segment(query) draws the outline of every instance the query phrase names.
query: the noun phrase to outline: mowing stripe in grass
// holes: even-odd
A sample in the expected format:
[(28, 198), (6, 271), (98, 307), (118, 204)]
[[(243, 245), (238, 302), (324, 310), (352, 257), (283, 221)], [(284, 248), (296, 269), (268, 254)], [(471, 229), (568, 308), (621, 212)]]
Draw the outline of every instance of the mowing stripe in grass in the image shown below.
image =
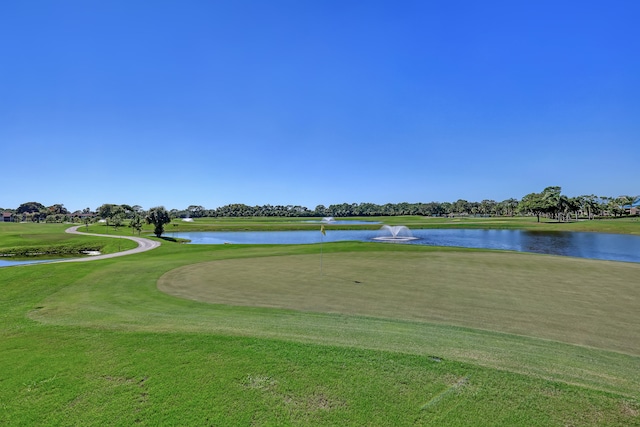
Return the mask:
[(465, 385), (468, 381), (468, 377), (463, 377), (454, 384), (437, 394), (431, 399), (420, 407), (423, 410), (428, 409), (439, 403), (441, 400), (457, 391), (461, 387)]
[(183, 298), (230, 305), (281, 308), (310, 312), (334, 313), (443, 323), (531, 336), (640, 355), (640, 321), (636, 315), (640, 300), (640, 287), (634, 285), (640, 273), (640, 265), (629, 263), (594, 262), (589, 260), (510, 253), (433, 252), (390, 252), (326, 254), (323, 276), (317, 273), (317, 257), (313, 255), (228, 260), (194, 264), (169, 271), (159, 279), (159, 290)]

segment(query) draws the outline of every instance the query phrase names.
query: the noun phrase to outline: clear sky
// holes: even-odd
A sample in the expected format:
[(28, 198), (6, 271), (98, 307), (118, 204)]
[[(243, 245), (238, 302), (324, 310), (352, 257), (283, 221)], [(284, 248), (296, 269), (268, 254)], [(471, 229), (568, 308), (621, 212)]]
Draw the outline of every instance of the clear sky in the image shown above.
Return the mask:
[(255, 0), (149, 1), (35, 0), (2, 2), (0, 6), (0, 208), (17, 208), (22, 202), (61, 203), (71, 210), (111, 203), (183, 209), (192, 204), (212, 209), (226, 204), (327, 206), (336, 203), (392, 203), (519, 198), (553, 185), (561, 186), (565, 195), (640, 195), (640, 1), (584, 1), (491, 1)]

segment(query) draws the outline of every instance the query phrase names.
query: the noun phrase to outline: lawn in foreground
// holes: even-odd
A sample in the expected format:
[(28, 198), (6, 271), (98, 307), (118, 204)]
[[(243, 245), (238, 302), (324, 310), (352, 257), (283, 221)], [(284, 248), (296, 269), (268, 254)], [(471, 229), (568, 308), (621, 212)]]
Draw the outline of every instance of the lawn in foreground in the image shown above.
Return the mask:
[[(0, 318), (6, 326), (1, 332), (0, 355), (2, 365), (0, 422), (7, 424), (97, 424), (308, 425), (638, 425), (638, 356), (565, 344), (559, 342), (435, 323), (419, 318), (409, 320), (275, 308), (212, 304), (178, 298), (157, 291), (158, 279), (175, 269), (196, 263), (212, 264), (240, 258), (244, 267), (283, 257), (317, 258), (319, 246), (287, 247), (193, 247), (165, 243), (157, 250), (128, 257), (74, 265), (32, 266), (0, 270), (0, 286), (5, 298), (0, 301)], [(323, 246), (327, 262), (337, 253), (392, 257), (402, 254), (485, 254), (481, 251), (419, 249), (368, 244), (341, 243)], [(615, 274), (619, 262), (602, 269)], [(615, 289), (616, 281), (609, 280), (604, 286)]]
[(134, 333), (67, 328), (52, 328), (3, 339), (0, 345), (3, 365), (0, 422), (4, 425), (301, 425), (407, 426), (414, 425), (447, 426), (549, 426), (558, 425), (627, 426), (637, 424), (639, 405), (631, 399), (537, 378), (427, 356), (261, 339), (204, 334)]

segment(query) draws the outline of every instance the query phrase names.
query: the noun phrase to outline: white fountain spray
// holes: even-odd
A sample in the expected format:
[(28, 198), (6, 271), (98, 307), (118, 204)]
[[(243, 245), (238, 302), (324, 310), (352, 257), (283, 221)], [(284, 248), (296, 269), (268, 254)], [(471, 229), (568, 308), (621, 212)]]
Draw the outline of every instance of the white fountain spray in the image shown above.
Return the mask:
[(388, 225), (383, 225), (380, 230), (384, 230), (386, 233), (381, 236), (375, 237), (374, 240), (396, 242), (412, 240), (418, 239), (412, 235), (408, 227), (401, 225), (392, 226)]

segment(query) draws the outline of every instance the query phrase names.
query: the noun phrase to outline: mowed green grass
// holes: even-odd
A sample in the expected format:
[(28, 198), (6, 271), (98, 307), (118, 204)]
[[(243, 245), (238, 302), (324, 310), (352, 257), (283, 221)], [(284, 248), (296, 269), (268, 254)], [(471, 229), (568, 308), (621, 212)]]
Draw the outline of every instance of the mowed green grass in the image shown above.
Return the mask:
[[(311, 311), (246, 306), (246, 302), (230, 304), (213, 304), (173, 297), (157, 290), (162, 276), (178, 267), (216, 260), (237, 259), (241, 267), (237, 274), (241, 276), (254, 265), (261, 265), (294, 255), (313, 256), (318, 262), (313, 269), (319, 274), (319, 247), (314, 245), (264, 247), (163, 245), (157, 253), (146, 262), (138, 261), (139, 255), (125, 258), (99, 269), (91, 269), (91, 274), (67, 285), (43, 300), (27, 312), (30, 318), (53, 325), (74, 326), (126, 331), (175, 332), (250, 336), (419, 354), (428, 354), (523, 373), (531, 373), (544, 378), (551, 378), (633, 396), (640, 382), (638, 355), (575, 346), (513, 334), (495, 333), (479, 322), (468, 328), (448, 324), (440, 318), (437, 322), (409, 321), (400, 318), (323, 313), (317, 307)], [(361, 252), (375, 257), (419, 253), (449, 254), (466, 253), (482, 255), (489, 252), (359, 243), (324, 244), (324, 257)], [(636, 265), (625, 263), (601, 263), (600, 268), (609, 273), (617, 266), (625, 269)], [(495, 331), (508, 329), (511, 318)], [(511, 254), (525, 262), (527, 254)], [(539, 260), (556, 258), (530, 255)], [(275, 286), (265, 279), (264, 286)]]
[(281, 308), (301, 311), (377, 317), (403, 320), (433, 322), (525, 335), (640, 355), (640, 320), (637, 312), (640, 302), (640, 266), (632, 263), (618, 263), (515, 253), (452, 251), (378, 251), (285, 256), (251, 259), (236, 259), (195, 264), (171, 270), (161, 277), (158, 283), (159, 290), (179, 297), (221, 304)]
[[(0, 268), (0, 366), (0, 424), (13, 425), (478, 425), (640, 425), (640, 359), (634, 339), (631, 331), (615, 338), (600, 330), (590, 342), (581, 342), (578, 323), (614, 315), (638, 329), (627, 308), (639, 302), (633, 288), (624, 302), (628, 275), (638, 277), (637, 265), (496, 252), (344, 242), (323, 245), (323, 273), (320, 277), (320, 246), (194, 246), (164, 242), (160, 248), (143, 254), (86, 263)], [(486, 278), (493, 297), (462, 282), (490, 274), (493, 269), (495, 282), (518, 273), (518, 282), (541, 273), (550, 283), (557, 274), (566, 274), (555, 283), (566, 303), (556, 302), (573, 324), (562, 337), (543, 336), (557, 328), (557, 319), (542, 319), (542, 325), (526, 327), (528, 316), (541, 319), (551, 298), (536, 292), (532, 284), (520, 283), (520, 291), (503, 289)], [(587, 296), (574, 292), (581, 285), (568, 279), (571, 270), (585, 280), (593, 274), (604, 280), (599, 294), (594, 282), (587, 282)], [(440, 285), (439, 304), (424, 297), (399, 311), (396, 302), (414, 300), (426, 283), (434, 295)], [(176, 276), (183, 273), (198, 280), (178, 291)], [(202, 282), (226, 291), (229, 301), (215, 300), (221, 295), (207, 292)], [(588, 311), (590, 297), (596, 306), (608, 301), (601, 295), (611, 295), (610, 305)], [(158, 289), (168, 284), (182, 294), (179, 298)], [(443, 315), (432, 317), (419, 307), (424, 303)], [(507, 307), (508, 313), (495, 316), (492, 307)], [(421, 261), (431, 261), (414, 273), (409, 270)], [(386, 281), (394, 283), (399, 295), (389, 293)], [(440, 265), (429, 283), (426, 272)], [(361, 291), (367, 287), (387, 302)], [(314, 301), (313, 306), (301, 307), (305, 299)], [(508, 308), (517, 299), (521, 305)]]

